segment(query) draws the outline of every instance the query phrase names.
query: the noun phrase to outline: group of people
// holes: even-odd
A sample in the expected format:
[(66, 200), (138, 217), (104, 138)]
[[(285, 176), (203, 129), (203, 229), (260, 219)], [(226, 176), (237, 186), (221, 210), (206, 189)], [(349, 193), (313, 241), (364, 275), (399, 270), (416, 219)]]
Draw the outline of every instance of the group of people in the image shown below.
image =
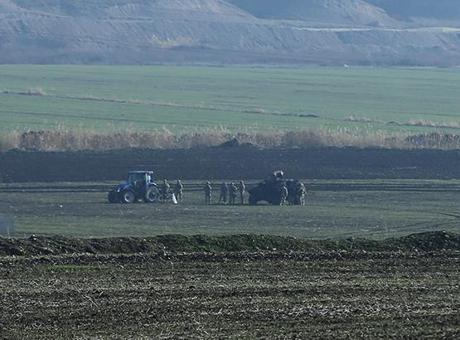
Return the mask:
[[(244, 205), (245, 203), (246, 185), (242, 179), (239, 183), (231, 182), (222, 182), (220, 186), (220, 194), (218, 204), (231, 205), (239, 204)], [(279, 189), (280, 205), (284, 205), (291, 204), (304, 206), (306, 199), (306, 190), (305, 186), (302, 182), (296, 181), (294, 185), (289, 185), (290, 190), (295, 192), (289, 192), (288, 186), (285, 181), (278, 180), (280, 184)], [(183, 200), (183, 194), (184, 186), (179, 178), (171, 190), (171, 186), (165, 178), (160, 187), (161, 200), (165, 201), (171, 198), (171, 194), (173, 194), (178, 203)], [(204, 186), (205, 202), (206, 206), (212, 204), (213, 187), (210, 181), (207, 181)], [(291, 194), (292, 199), (288, 199)]]
[[(221, 184), (220, 191), (219, 204), (225, 204), (236, 205), (238, 196), (239, 196), (239, 201), (242, 206), (245, 202), (245, 197), (246, 187), (244, 181), (240, 181), (238, 185), (233, 182), (229, 183), (225, 182)], [(160, 187), (160, 191), (161, 199), (165, 201), (171, 198), (172, 193), (178, 202), (182, 201), (183, 197), (183, 193), (184, 187), (181, 180), (178, 179), (172, 189), (167, 179), (164, 179)], [(211, 182), (207, 181), (204, 187), (205, 199), (205, 204), (211, 204), (213, 188)]]
[(226, 204), (233, 205), (237, 204), (237, 200), (239, 196), (239, 204), (244, 205), (245, 201), (245, 197), (246, 187), (245, 182), (241, 180), (238, 184), (231, 182), (229, 183), (225, 182), (221, 183), (220, 188), (220, 194), (218, 204)]
[[(301, 181), (296, 181), (293, 186), (292, 184), (290, 189), (294, 191), (290, 193), (288, 187), (285, 182), (281, 182), (280, 189), (280, 205), (285, 205), (289, 204), (305, 206), (306, 202), (306, 197), (307, 191), (305, 185)], [(289, 195), (291, 195), (292, 199), (288, 200)]]
[(160, 192), (161, 198), (164, 202), (165, 201), (169, 199), (171, 194), (173, 194), (175, 199), (178, 201), (182, 201), (183, 197), (183, 191), (184, 187), (181, 180), (177, 180), (173, 189), (172, 191), (169, 182), (165, 179), (164, 178), (163, 182), (160, 187)]
[[(236, 205), (239, 197), (239, 204), (244, 205), (245, 203), (245, 197), (246, 187), (245, 182), (241, 180), (238, 185), (233, 182), (228, 183), (223, 181), (220, 186), (220, 194), (218, 202), (219, 204), (223, 204)], [(212, 198), (212, 193), (213, 189), (212, 185), (209, 181), (204, 185), (205, 201), (207, 205), (211, 204)]]

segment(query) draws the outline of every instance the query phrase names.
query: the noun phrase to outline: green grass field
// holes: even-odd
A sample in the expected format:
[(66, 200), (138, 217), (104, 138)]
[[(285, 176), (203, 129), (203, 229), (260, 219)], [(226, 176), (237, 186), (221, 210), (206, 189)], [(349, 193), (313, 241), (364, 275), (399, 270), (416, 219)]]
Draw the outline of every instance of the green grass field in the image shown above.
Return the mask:
[(326, 129), (355, 128), (370, 131), (407, 131), (426, 130), (430, 128), (413, 126), (414, 121), (421, 120), (433, 122), (438, 126), (451, 126), (451, 130), (460, 128), (460, 69), (350, 68), (291, 68), (136, 66), (0, 66), (0, 131), (52, 129), (58, 127), (102, 131), (110, 131), (129, 128), (136, 130), (146, 130), (167, 128), (175, 132), (223, 126), (231, 130), (304, 129), (321, 127)]
[[(381, 239), (428, 231), (443, 230), (460, 232), (457, 215), (460, 194), (458, 181), (376, 181), (335, 181), (336, 187), (333, 191), (311, 191), (307, 207), (239, 206), (204, 205), (202, 192), (186, 192), (185, 201), (177, 207), (169, 203), (154, 205), (139, 204), (131, 205), (111, 205), (106, 202), (106, 192), (46, 192), (39, 189), (42, 185), (35, 186), (36, 192), (16, 190), (12, 192), (6, 192), (7, 184), (0, 188), (0, 214), (12, 218), (15, 222), (14, 236), (45, 235), (63, 235), (81, 237), (110, 237), (133, 236), (144, 237), (163, 234), (206, 235), (255, 234), (285, 235), (306, 238), (335, 238), (361, 237)], [(78, 189), (79, 184), (53, 184), (54, 189), (64, 186), (67, 190)], [(362, 190), (368, 185), (368, 190)]]

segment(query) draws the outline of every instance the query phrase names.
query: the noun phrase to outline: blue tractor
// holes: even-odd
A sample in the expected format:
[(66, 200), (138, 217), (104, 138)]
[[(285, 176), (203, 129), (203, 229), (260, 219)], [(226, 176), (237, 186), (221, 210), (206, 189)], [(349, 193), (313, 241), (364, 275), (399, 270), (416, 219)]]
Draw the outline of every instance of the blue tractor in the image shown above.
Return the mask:
[(129, 172), (127, 181), (118, 185), (108, 192), (108, 201), (111, 203), (122, 203), (129, 204), (141, 201), (148, 203), (155, 203), (160, 197), (160, 191), (157, 185), (154, 181), (152, 171), (133, 171)]

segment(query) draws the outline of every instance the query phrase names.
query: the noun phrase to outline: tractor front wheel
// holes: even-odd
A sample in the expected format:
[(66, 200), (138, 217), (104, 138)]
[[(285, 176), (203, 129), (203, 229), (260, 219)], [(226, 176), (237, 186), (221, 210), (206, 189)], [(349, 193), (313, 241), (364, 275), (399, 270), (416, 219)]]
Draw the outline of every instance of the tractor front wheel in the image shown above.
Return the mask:
[(121, 193), (121, 202), (127, 204), (131, 204), (135, 202), (136, 201), (136, 197), (134, 192), (130, 190), (126, 190)]

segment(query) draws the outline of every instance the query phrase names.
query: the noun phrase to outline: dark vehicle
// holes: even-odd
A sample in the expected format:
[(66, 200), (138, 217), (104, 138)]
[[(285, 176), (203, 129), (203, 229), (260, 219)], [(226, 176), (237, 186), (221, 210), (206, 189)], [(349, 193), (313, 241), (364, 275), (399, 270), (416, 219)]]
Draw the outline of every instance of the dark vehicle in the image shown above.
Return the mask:
[(157, 185), (153, 179), (153, 171), (133, 171), (129, 172), (127, 181), (120, 184), (113, 188), (108, 194), (108, 201), (111, 203), (124, 203), (128, 204), (143, 201), (147, 203), (155, 203), (160, 197), (160, 192)]
[(284, 175), (282, 171), (276, 171), (269, 179), (265, 180), (252, 189), (248, 190), (249, 196), (249, 205), (256, 205), (260, 202), (264, 201), (270, 204), (275, 205), (280, 205), (282, 200), (281, 195), (281, 189), (284, 183), (288, 190), (287, 202), (292, 205), (300, 205), (296, 194), (297, 190), (296, 189), (300, 182), (298, 180), (292, 179), (285, 180)]

